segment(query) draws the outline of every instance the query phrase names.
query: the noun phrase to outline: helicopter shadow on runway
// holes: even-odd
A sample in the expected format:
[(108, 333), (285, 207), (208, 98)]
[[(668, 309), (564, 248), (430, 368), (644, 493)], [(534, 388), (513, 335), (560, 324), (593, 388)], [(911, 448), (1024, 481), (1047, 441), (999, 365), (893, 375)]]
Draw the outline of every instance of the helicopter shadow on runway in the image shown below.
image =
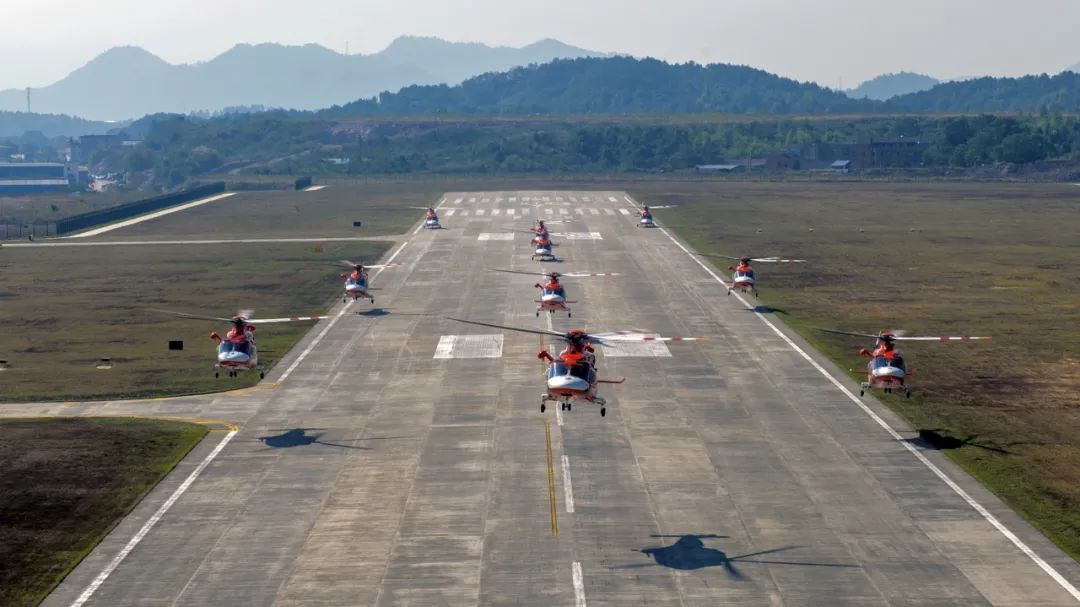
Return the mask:
[(789, 313), (785, 310), (781, 309), (763, 305), (757, 305), (752, 308), (746, 308), (746, 310), (752, 312), (760, 314), (781, 314), (786, 315)]
[(1014, 452), (994, 445), (977, 442), (978, 434), (971, 435), (963, 439), (946, 434), (942, 434), (940, 429), (918, 429), (919, 436), (903, 440), (925, 449), (948, 450), (969, 446), (1005, 455), (1014, 455)]
[[(323, 432), (309, 433), (313, 431), (324, 430), (320, 428), (295, 428), (286, 430), (279, 430), (282, 434), (259, 437), (257, 440), (261, 441), (268, 447), (272, 449), (279, 449), (313, 445), (319, 445), (346, 449), (365, 450), (370, 450), (370, 447), (366, 447), (322, 440)], [(351, 439), (355, 441), (389, 440), (407, 437), (373, 437), (375, 438)]]
[(631, 564), (611, 567), (611, 569), (630, 569), (657, 566), (686, 571), (715, 567), (722, 567), (731, 579), (741, 580), (746, 578), (737, 566), (741, 564), (754, 564), (823, 567), (838, 568), (859, 568), (859, 565), (848, 564), (762, 559), (756, 557), (803, 548), (805, 546), (788, 546), (732, 556), (719, 549), (706, 546), (704, 539), (726, 539), (730, 536), (710, 534), (690, 534), (681, 536), (669, 535), (650, 535), (654, 538), (678, 538), (669, 546), (645, 548), (637, 551), (651, 558), (653, 562)]

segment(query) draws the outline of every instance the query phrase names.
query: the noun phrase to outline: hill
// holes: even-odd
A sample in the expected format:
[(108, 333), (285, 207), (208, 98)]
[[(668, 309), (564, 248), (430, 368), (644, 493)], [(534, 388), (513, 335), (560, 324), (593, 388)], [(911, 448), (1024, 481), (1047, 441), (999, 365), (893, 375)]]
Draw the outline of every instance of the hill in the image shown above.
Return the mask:
[(102, 134), (121, 125), (109, 122), (87, 120), (66, 115), (0, 111), (0, 137), (18, 137), (29, 131), (38, 131), (48, 138), (63, 136), (77, 136), (91, 134)]
[(1054, 76), (1043, 75), (1031, 75), (1018, 78), (1000, 78), (984, 77), (965, 81), (942, 83), (928, 90), (894, 97), (882, 106), (889, 112), (1028, 112), (1045, 110), (1055, 112), (1075, 113), (1080, 111), (1080, 74), (1067, 71)]
[(811, 83), (802, 83), (749, 67), (724, 64), (670, 64), (657, 60), (622, 57), (557, 60), (546, 64), (517, 68), (505, 73), (489, 73), (467, 80), (458, 86), (433, 85), (405, 87), (396, 93), (384, 92), (376, 99), (364, 99), (329, 110), (328, 115), (422, 115), (443, 114), (514, 115), (549, 114), (695, 113), (700, 112), (791, 114), (811, 114), (870, 111), (875, 107), (872, 102), (854, 99)]
[[(520, 48), (492, 47), (475, 43), (453, 43), (434, 38), (400, 37), (382, 51), (368, 55), (343, 55), (319, 45), (287, 46), (276, 44), (238, 45), (207, 62), (175, 66), (139, 47), (113, 47), (55, 84), (31, 90), (34, 111), (70, 114), (101, 120), (117, 120), (161, 112), (215, 111), (234, 106), (261, 106), (300, 109), (322, 108), (414, 84), (456, 83), (471, 76), (560, 58), (604, 55), (547, 39)], [(16, 111), (26, 107), (25, 89), (0, 90), (0, 110)]]
[(883, 101), (899, 95), (927, 90), (940, 83), (937, 79), (926, 75), (908, 72), (899, 72), (880, 75), (861, 84), (853, 89), (846, 90), (845, 93), (850, 97), (858, 99), (868, 98)]

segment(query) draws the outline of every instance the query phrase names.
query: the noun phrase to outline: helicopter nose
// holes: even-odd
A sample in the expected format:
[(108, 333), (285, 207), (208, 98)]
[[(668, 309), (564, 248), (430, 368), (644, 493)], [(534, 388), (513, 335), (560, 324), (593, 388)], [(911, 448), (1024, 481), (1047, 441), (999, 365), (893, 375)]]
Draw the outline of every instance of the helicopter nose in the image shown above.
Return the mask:
[(583, 379), (568, 375), (550, 377), (548, 380), (548, 388), (552, 390), (584, 392), (588, 390), (589, 386), (587, 381)]
[(221, 352), (218, 357), (220, 362), (239, 364), (248, 362), (250, 358), (249, 355), (235, 351), (230, 351), (228, 352)]

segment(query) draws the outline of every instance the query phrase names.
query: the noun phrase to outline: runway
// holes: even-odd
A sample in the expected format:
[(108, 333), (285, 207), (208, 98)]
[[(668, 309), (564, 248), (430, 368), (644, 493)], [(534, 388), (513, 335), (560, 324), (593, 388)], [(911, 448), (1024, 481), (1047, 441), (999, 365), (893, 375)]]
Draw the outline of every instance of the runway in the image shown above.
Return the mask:
[[(1, 414), (132, 414), (225, 420), (240, 430), (213, 433), (68, 576), (44, 605), (135, 605), (1076, 605), (1080, 567), (941, 454), (907, 443), (916, 434), (871, 397), (863, 410), (847, 392), (858, 384), (768, 314), (749, 310), (667, 231), (635, 228), (634, 203), (622, 192), (448, 192), (439, 204), (445, 230), (412, 230), (390, 251), (395, 263), (373, 279), (378, 301), (337, 306), (256, 388), (211, 396), (139, 401), (3, 406)], [(580, 403), (570, 412), (538, 411), (542, 380), (538, 336), (454, 323), (441, 315), (533, 328), (635, 329), (707, 340), (600, 348), (599, 374), (628, 381), (603, 387), (608, 416)], [(616, 277), (565, 278), (574, 317), (536, 318), (532, 277), (486, 271), (485, 267), (619, 273)], [(531, 262), (526, 230), (536, 216), (553, 221), (559, 263)]]

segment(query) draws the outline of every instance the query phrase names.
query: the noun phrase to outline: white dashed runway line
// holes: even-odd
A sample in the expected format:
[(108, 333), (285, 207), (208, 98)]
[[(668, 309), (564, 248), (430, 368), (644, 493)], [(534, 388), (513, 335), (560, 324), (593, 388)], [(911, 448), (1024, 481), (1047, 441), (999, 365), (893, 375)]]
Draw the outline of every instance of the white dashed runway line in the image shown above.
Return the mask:
[(487, 241), (491, 240), (496, 241), (510, 241), (514, 239), (514, 233), (510, 232), (501, 232), (499, 233), (481, 233), (477, 236), (479, 241)]
[(502, 356), (503, 344), (503, 334), (487, 334), (485, 335), (445, 335), (441, 337), (434, 353), (433, 359), (474, 358), (498, 358)]

